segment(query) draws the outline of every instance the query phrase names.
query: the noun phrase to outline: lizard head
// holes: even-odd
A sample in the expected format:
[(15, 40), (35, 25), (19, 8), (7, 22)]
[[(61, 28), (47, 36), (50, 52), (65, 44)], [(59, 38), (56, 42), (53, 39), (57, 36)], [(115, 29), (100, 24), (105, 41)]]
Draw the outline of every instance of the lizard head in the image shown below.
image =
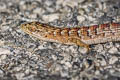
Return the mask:
[(27, 23), (21, 24), (21, 28), (25, 33), (38, 36), (41, 37), (42, 37), (46, 34), (44, 33), (47, 32), (47, 28), (46, 25), (39, 22), (31, 22)]

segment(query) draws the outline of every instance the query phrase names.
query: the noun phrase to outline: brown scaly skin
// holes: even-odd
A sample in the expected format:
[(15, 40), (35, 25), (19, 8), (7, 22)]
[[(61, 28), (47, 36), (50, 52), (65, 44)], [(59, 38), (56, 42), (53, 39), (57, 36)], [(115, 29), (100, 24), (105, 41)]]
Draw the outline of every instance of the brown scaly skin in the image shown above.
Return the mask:
[(21, 29), (28, 34), (33, 36), (42, 40), (53, 42), (56, 42), (65, 44), (74, 45), (74, 44), (79, 46), (87, 48), (88, 51), (89, 49), (89, 45), (94, 44), (103, 43), (111, 41), (120, 41), (120, 24), (118, 23), (112, 23), (96, 25), (83, 27), (69, 28), (61, 28), (55, 27), (45, 24), (43, 24), (39, 22), (32, 22), (24, 24), (21, 25)]

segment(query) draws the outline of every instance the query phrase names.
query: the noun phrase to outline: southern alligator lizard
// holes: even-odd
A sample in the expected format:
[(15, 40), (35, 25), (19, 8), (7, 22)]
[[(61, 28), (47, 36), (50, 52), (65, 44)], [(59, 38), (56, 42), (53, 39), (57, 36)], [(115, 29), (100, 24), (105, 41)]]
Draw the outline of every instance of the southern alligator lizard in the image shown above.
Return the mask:
[(22, 24), (21, 26), (22, 30), (28, 34), (33, 36), (42, 40), (53, 42), (56, 42), (66, 44), (72, 45), (74, 44), (78, 45), (82, 47), (86, 47), (89, 51), (89, 45), (93, 44), (109, 42), (110, 41), (120, 41), (120, 24), (118, 23), (112, 23), (96, 25), (83, 27), (69, 28), (61, 28), (55, 27), (45, 24), (43, 24), (39, 22), (29, 22), (31, 23)]

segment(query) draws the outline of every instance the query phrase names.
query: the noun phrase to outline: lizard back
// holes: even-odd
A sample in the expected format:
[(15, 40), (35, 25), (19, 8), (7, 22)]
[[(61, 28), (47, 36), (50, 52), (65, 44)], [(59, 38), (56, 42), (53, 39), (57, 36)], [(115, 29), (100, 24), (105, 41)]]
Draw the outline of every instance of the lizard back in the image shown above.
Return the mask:
[(31, 23), (22, 24), (21, 27), (23, 31), (27, 33), (42, 40), (54, 42), (57, 42), (67, 44), (77, 44), (78, 46), (78, 42), (81, 41), (86, 44), (90, 45), (91, 44), (104, 43), (110, 41), (120, 41), (120, 24), (118, 23), (113, 23), (103, 24), (90, 26), (86, 26), (73, 28), (61, 28), (55, 27), (45, 24), (43, 24), (39, 22), (29, 22)]

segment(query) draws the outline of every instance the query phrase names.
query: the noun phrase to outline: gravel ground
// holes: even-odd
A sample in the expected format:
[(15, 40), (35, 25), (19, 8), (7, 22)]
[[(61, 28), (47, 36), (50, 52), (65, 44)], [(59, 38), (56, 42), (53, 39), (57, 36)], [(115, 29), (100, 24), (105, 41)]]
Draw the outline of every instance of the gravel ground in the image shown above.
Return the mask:
[(120, 22), (120, 0), (0, 0), (0, 80), (120, 80), (120, 42), (110, 42), (102, 44), (91, 45), (91, 50), (89, 53), (85, 53), (85, 51), (83, 48), (76, 46), (70, 46), (62, 44), (57, 43), (45, 42), (37, 39), (24, 33), (20, 28), (20, 24), (24, 23), (25, 22), (38, 21), (52, 25), (58, 27), (74, 27), (78, 26), (79, 27), (84, 25), (85, 26), (114, 22)]

